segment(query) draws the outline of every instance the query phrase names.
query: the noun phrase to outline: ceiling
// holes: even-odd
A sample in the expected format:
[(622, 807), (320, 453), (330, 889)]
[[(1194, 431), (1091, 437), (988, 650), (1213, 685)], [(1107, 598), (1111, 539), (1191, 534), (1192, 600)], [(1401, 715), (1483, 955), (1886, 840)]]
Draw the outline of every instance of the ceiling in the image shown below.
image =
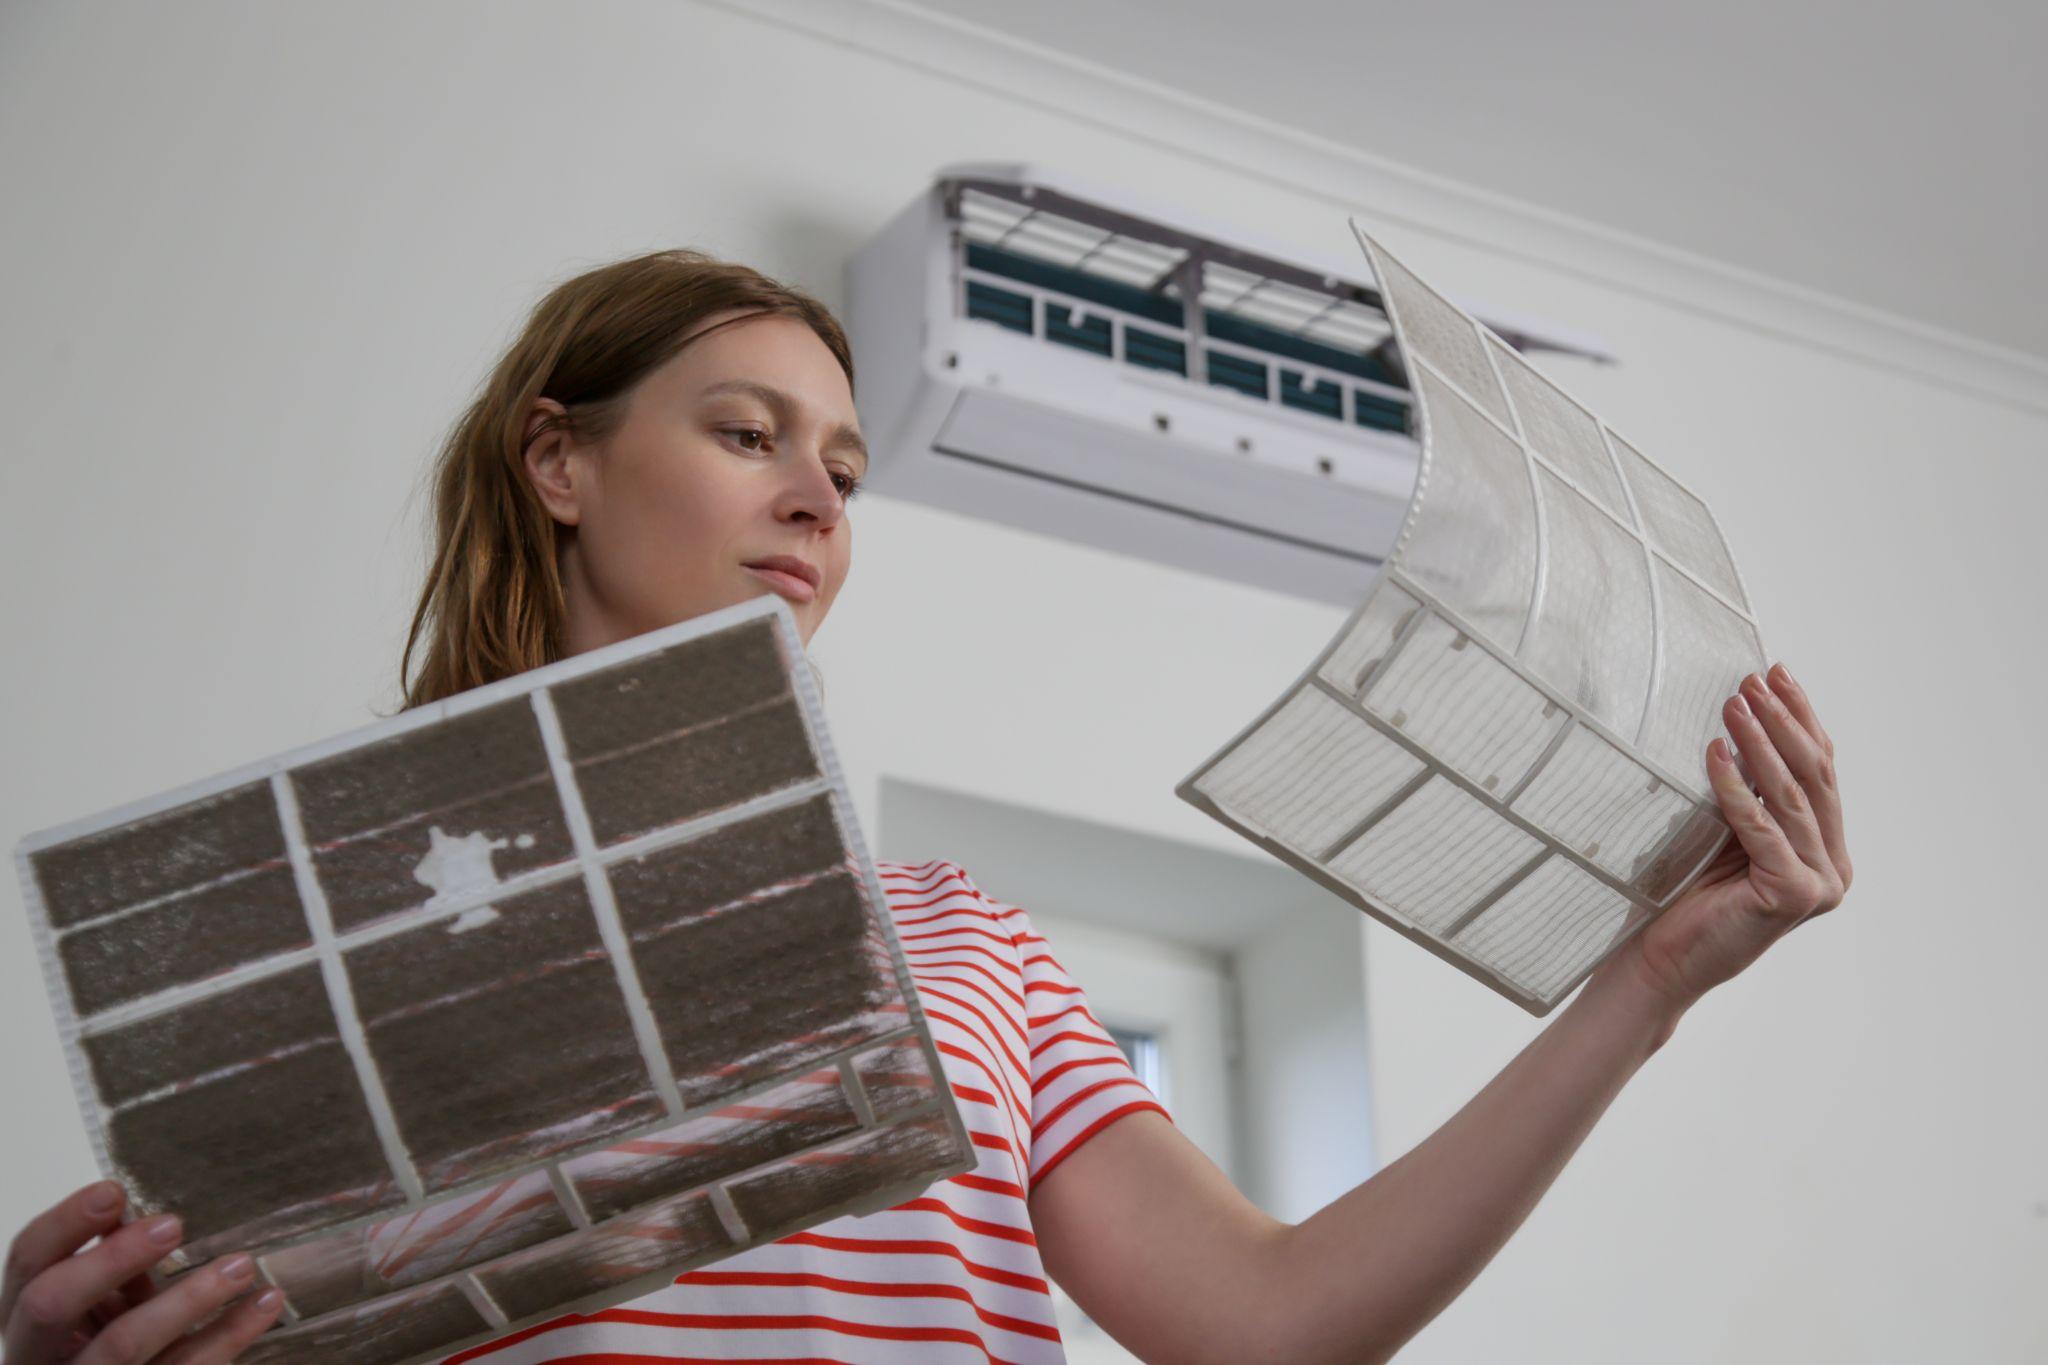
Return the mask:
[(921, 6), (1476, 186), (1997, 345), (2048, 358), (2048, 296), (2034, 251), (2048, 207), (2047, 5), (2017, 0), (1902, 5), (1893, 0), (1722, 0), (1710, 6), (1448, 0), (1402, 6), (1330, 0), (1267, 0), (1255, 5), (1199, 0), (921, 0)]

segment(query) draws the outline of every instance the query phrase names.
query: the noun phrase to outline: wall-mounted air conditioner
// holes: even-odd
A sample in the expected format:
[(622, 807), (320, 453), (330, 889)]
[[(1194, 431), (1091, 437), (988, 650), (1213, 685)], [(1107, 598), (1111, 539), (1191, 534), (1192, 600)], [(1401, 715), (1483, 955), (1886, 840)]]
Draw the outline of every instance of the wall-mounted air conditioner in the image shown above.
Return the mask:
[[(1364, 592), (1402, 524), (1417, 467), (1404, 368), (1364, 258), (1326, 260), (1255, 243), (1254, 236), (1027, 164), (952, 164), (847, 263), (845, 308), (873, 490), (1242, 582), (1351, 606)], [(1613, 359), (1597, 339), (1462, 301), (1464, 306), (1517, 347)]]

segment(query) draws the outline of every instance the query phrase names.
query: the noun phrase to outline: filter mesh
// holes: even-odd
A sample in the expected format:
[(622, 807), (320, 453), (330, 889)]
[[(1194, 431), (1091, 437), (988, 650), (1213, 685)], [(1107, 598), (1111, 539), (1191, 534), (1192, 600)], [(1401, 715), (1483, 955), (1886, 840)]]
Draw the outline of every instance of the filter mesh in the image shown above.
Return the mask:
[(1295, 849), (1318, 855), (1396, 793), (1425, 766), (1350, 711), (1317, 690), (1299, 690), (1258, 731), (1202, 779), (1202, 792), (1253, 830)]
[[(1648, 566), (1641, 542), (1548, 472), (1539, 470), (1545, 533), (1546, 582), (1520, 661), (1531, 672), (1565, 692), (1566, 697), (1618, 735), (1635, 735), (1646, 704), (1653, 657), (1653, 617)], [(1598, 649), (1586, 648), (1591, 639), (1603, 642)]]
[(1428, 370), (1417, 368), (1413, 373), (1428, 441), (1460, 450), (1465, 458), (1430, 464), (1421, 472), (1415, 501), (1392, 558), (1414, 584), (1450, 607), (1475, 630), (1506, 650), (1516, 649), (1527, 621), (1537, 562), (1537, 522), (1527, 463), (1512, 438), (1493, 425)]
[(1410, 595), (1395, 589), (1374, 595), (1347, 626), (1317, 669), (1318, 675), (1339, 692), (1355, 697), (1376, 665), (1389, 653), (1396, 637), (1420, 607)]
[(1177, 794), (1539, 1016), (1546, 1012), (1695, 878), (1729, 838), (1705, 776), (1704, 747), (1719, 730), (1719, 703), (1768, 659), (1725, 542), (1707, 506), (1488, 330), (1437, 294), (1361, 231), (1358, 238), (1379, 282), (1416, 401), (1422, 453), (1407, 519), (1377, 583), (1321, 655), (1272, 705), (1179, 784)]
[(1367, 707), (1431, 752), (1434, 757), (1490, 791), (1509, 791), (1542, 753), (1565, 718), (1561, 708), (1439, 616), (1426, 616), (1364, 697)]
[(1626, 475), (1648, 536), (1657, 548), (1739, 608), (1748, 606), (1738, 576), (1716, 521), (1702, 501), (1618, 437), (1609, 438)]
[(1589, 729), (1575, 725), (1557, 752), (1516, 801), (1512, 809), (1619, 878), (1633, 878), (1643, 869), (1651, 853), (1693, 809), (1693, 804)]
[(1551, 856), (1462, 930), (1455, 941), (1478, 959), (1540, 997), (1556, 991), (1569, 982), (1589, 955), (1598, 955), (1620, 932), (1632, 908), (1627, 898), (1600, 883), (1567, 860)]
[(1459, 388), (1491, 418), (1504, 426), (1511, 422), (1496, 374), (1482, 342), (1483, 326), (1456, 308), (1391, 257), (1386, 257), (1384, 274), (1379, 277), (1390, 295), (1398, 295), (1404, 316), (1396, 325), (1404, 354), (1426, 361)]
[[(901, 1199), (974, 1163), (857, 827), (788, 607), (767, 595), (24, 840), (16, 854), (55, 1009), (102, 1169), (128, 1186), (136, 1212), (177, 1211), (188, 1238), (159, 1281), (229, 1250), (251, 1250), (297, 1319), (272, 1328), (242, 1359), (323, 1364), (419, 1359), (563, 1311), (631, 1298), (687, 1268), (846, 1212)], [(807, 1157), (831, 1163), (832, 1182), (810, 1180)]]
[(1433, 776), (1415, 793), (1328, 861), (1335, 874), (1421, 928), (1441, 931), (1542, 847), (1539, 841), (1499, 819), (1482, 803), (1440, 776)]
[(1719, 702), (1731, 693), (1745, 674), (1765, 665), (1754, 623), (1732, 611), (1660, 558), (1653, 562), (1663, 615), (1664, 677), (1650, 709), (1640, 743), (1644, 755), (1654, 761), (1683, 772), (1700, 766), (1699, 752), (1719, 730)]
[(1487, 346), (1503, 377), (1528, 448), (1568, 477), (1582, 493), (1626, 525), (1633, 525), (1620, 479), (1604, 445), (1600, 422), (1510, 348), (1489, 334)]

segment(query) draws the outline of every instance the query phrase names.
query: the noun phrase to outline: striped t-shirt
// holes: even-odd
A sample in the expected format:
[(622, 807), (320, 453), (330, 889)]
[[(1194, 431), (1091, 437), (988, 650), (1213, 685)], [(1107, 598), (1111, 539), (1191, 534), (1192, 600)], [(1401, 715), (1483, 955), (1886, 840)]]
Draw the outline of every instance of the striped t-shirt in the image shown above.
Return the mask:
[(940, 1182), (905, 1204), (863, 1217), (842, 1217), (682, 1275), (675, 1284), (609, 1310), (545, 1323), (448, 1358), (483, 1365), (660, 1365), (695, 1360), (1056, 1362), (1064, 1359), (1050, 1291), (1028, 1216), (1027, 1192), (1084, 1142), (1116, 1119), (1144, 1110), (1166, 1113), (1135, 1073), (1021, 908), (990, 899), (956, 864), (877, 861), (876, 867), (945, 1071), (980, 1160), (974, 1170)]

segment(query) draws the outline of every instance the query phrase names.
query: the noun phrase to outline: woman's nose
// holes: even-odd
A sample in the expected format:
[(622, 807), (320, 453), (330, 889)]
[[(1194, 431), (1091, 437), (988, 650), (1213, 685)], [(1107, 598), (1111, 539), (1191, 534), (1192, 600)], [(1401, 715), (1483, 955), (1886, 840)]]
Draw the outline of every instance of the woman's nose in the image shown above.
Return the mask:
[(784, 494), (784, 515), (794, 517), (807, 516), (827, 526), (837, 523), (844, 511), (844, 501), (831, 470), (816, 458), (806, 458), (800, 464)]

